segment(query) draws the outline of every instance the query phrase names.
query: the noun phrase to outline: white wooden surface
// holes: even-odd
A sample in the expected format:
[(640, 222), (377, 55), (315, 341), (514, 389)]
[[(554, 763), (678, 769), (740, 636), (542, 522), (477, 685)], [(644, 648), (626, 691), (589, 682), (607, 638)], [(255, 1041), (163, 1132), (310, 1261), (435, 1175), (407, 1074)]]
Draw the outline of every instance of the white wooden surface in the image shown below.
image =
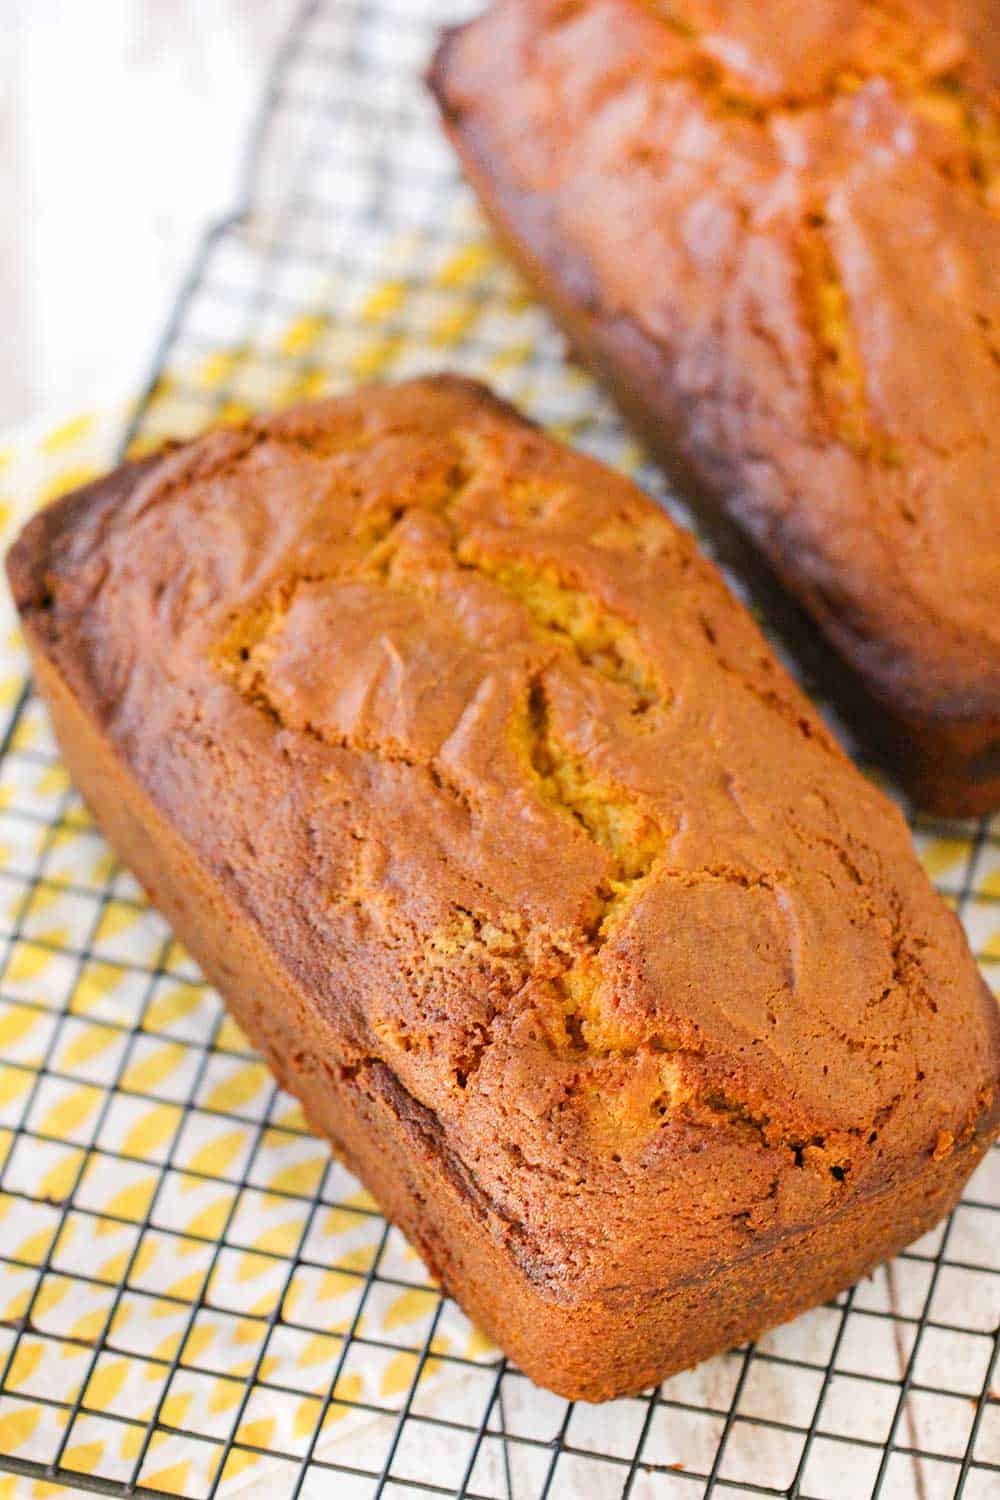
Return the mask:
[(0, 0), (0, 430), (38, 414), (80, 408), (137, 386), (174, 288), (205, 222), (232, 204), (242, 146), (274, 47), (295, 6), (290, 0)]

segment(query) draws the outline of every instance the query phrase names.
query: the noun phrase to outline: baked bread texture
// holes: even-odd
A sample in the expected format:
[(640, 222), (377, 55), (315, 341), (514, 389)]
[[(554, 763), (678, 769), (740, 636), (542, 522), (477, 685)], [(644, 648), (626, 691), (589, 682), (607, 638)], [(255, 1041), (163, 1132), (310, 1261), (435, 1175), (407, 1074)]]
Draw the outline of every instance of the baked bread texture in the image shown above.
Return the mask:
[(849, 670), (835, 674), (843, 706), (921, 804), (940, 813), (968, 815), (1000, 807), (1000, 220), (1000, 4), (995, 0), (823, 0), (495, 0), (490, 12), (444, 39), (430, 78), (468, 176), (509, 250), (564, 324), (578, 353), (597, 370), (717, 533), (735, 533), (812, 615)]
[(898, 811), (856, 771), (693, 541), (624, 478), (552, 441), (480, 386), (443, 377), (362, 393), (228, 429), (120, 471), (50, 507), (29, 524), (8, 558), (12, 588), (66, 762), (112, 843), (137, 874), (278, 1075), (474, 1319), (535, 1379), (567, 1395), (598, 1399), (636, 1390), (830, 1296), (944, 1215), (998, 1128), (999, 1018), (956, 921), (926, 881)]

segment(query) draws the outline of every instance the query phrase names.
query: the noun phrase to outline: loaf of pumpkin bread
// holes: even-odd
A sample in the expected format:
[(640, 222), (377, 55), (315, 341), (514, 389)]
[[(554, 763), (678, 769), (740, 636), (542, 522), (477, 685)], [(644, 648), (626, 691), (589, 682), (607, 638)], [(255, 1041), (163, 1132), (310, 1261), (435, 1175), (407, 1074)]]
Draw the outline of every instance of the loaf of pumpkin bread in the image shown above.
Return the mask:
[(496, 0), (488, 14), (445, 39), (431, 79), (469, 177), (514, 256), (696, 504), (731, 557), (733, 535), (810, 611), (842, 661), (827, 683), (922, 805), (964, 815), (1000, 807), (1000, 185), (1000, 4), (995, 0), (801, 0)]
[(625, 479), (553, 442), (478, 385), (443, 377), (367, 392), (249, 423), (127, 467), (45, 510), (25, 530), (8, 559), (12, 587), (63, 754), (98, 821), (307, 1114), (411, 1238), (443, 1285), (533, 1378), (567, 1395), (598, 1399), (636, 1390), (832, 1295), (945, 1214), (998, 1128), (999, 1020), (956, 921), (927, 883), (897, 810), (855, 770), (693, 541)]

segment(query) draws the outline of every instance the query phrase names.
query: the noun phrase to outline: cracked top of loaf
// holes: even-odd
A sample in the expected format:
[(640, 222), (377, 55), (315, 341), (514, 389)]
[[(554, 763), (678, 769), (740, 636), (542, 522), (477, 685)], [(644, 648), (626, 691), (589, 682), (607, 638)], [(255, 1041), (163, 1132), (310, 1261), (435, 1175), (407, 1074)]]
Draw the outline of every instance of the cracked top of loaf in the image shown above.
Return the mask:
[(993, 0), (498, 0), (487, 13), (451, 37), (433, 75), (441, 100), (505, 202), (522, 195), (544, 213), (566, 262), (548, 270), (564, 296), (613, 328), (623, 320), (665, 352), (684, 430), (677, 441), (713, 490), (728, 496), (742, 523), (880, 697), (907, 718), (1000, 717), (1000, 315), (1000, 6)]
[(928, 885), (895, 807), (856, 771), (694, 543), (626, 479), (552, 441), (473, 383), (442, 377), (331, 401), (214, 433), (39, 516), (11, 562), (16, 598), (62, 673), (158, 808), (245, 913), (328, 1030), (332, 1071), (378, 1061), (439, 1121), (446, 1146), (529, 1272), (550, 1288), (606, 1294), (723, 1261), (899, 1181), (970, 1132), (994, 1096), (997, 1017), (955, 919)]

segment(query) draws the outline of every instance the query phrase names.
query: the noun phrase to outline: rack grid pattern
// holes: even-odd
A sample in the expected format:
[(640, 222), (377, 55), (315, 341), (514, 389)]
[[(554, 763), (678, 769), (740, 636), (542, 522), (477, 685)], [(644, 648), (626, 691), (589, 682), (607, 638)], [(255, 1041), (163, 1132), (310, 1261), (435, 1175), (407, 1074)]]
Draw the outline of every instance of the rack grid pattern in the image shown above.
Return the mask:
[[(698, 1495), (987, 1499), (1000, 1493), (1000, 1150), (991, 1152), (950, 1221), (832, 1304), (638, 1398), (591, 1409), (542, 1393), (504, 1361), (434, 1288), (416, 1257), (356, 1182), (316, 1143), (129, 875), (114, 862), (61, 769), (16, 641), (0, 753), (0, 1497), (59, 1493), (62, 1486), (109, 1495), (450, 1496), (481, 1500), (694, 1500)], [(249, 154), (241, 206), (209, 231), (178, 299), (124, 445), (136, 452), (219, 419), (371, 380), (448, 367), (486, 378), (548, 425), (630, 472), (690, 523), (593, 385), (564, 361), (560, 339), (492, 249), (458, 176), (418, 80), (438, 30), (466, 10), (459, 0), (309, 0), (279, 54)], [(971, 825), (910, 818), (919, 850), (942, 891), (964, 920), (989, 981), (1000, 983), (1000, 820)]]

